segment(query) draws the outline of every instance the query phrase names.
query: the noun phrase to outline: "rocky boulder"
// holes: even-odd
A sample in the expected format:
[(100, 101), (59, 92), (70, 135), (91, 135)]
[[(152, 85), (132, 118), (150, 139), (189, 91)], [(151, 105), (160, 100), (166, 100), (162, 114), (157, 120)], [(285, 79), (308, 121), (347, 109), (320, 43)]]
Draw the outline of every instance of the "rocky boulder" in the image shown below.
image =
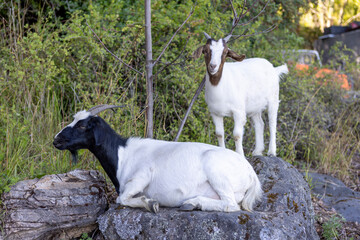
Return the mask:
[(106, 186), (104, 177), (96, 171), (75, 170), (68, 173), (62, 174), (49, 175), (45, 176), (40, 179), (35, 179), (22, 181), (11, 187), (11, 190), (3, 195), (3, 203), (6, 209), (4, 223), (3, 222), (5, 238), (14, 240), (19, 239), (71, 239), (76, 237), (80, 237), (82, 233), (90, 232), (97, 228), (96, 220), (99, 215), (105, 212), (108, 205), (105, 191)]
[(326, 175), (317, 173), (308, 173), (308, 177), (311, 179), (312, 187), (312, 192), (317, 198), (322, 200), (325, 204), (335, 209), (337, 213), (344, 217), (346, 221), (360, 223), (360, 192), (356, 192), (345, 186), (345, 184), (340, 180), (331, 176)]
[(260, 239), (264, 240), (305, 239), (319, 239), (314, 226), (314, 214), (308, 185), (301, 174), (291, 165), (279, 158), (273, 157), (257, 157), (249, 160), (256, 171), (263, 186), (264, 194), (262, 201), (256, 206), (253, 212), (242, 211), (230, 213), (193, 211), (189, 212), (182, 212), (177, 209), (163, 208), (156, 215), (141, 209), (124, 208), (114, 205), (105, 213), (98, 218), (99, 228), (106, 239)]

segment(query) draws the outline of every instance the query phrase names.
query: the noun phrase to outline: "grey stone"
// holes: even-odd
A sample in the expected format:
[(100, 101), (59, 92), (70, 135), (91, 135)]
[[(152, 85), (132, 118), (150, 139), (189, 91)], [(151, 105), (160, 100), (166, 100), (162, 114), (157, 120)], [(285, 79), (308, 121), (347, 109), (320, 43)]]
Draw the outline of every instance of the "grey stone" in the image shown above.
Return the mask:
[(3, 203), (6, 209), (4, 223), (4, 231), (5, 239), (69, 239), (82, 236), (80, 234), (90, 232), (97, 228), (96, 220), (99, 215), (105, 212), (108, 205), (105, 191), (106, 186), (104, 177), (97, 171), (74, 170), (68, 173), (62, 174), (49, 175), (45, 176), (40, 179), (35, 179), (22, 181), (11, 187), (11, 190), (7, 193), (3, 194)]
[(360, 223), (360, 192), (356, 192), (345, 186), (345, 184), (340, 180), (331, 176), (326, 175), (317, 173), (308, 173), (308, 177), (311, 179), (312, 185), (312, 192), (317, 198), (321, 199), (324, 203), (333, 208), (348, 221), (352, 222), (356, 222)]
[(150, 213), (143, 209), (134, 209), (112, 205), (109, 210), (98, 218), (99, 228), (106, 239), (263, 239), (279, 240), (290, 239), (319, 239), (314, 226), (314, 212), (312, 206), (309, 187), (301, 174), (292, 166), (279, 158), (273, 157), (257, 157), (250, 160), (263, 185), (264, 195), (262, 200), (255, 208), (253, 212), (240, 211), (231, 213), (194, 211), (184, 212), (174, 208), (161, 208), (157, 214)]

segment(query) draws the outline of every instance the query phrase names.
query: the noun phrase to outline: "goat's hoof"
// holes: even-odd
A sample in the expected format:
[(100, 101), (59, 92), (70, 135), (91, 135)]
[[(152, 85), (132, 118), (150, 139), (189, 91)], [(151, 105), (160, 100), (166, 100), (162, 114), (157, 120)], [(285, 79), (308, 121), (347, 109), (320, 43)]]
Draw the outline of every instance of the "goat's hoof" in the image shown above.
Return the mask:
[(181, 211), (192, 211), (198, 207), (191, 204), (184, 204), (178, 209)]
[(155, 213), (159, 212), (159, 203), (157, 201), (151, 200), (148, 202), (148, 207), (150, 211), (150, 212)]
[(267, 156), (270, 157), (276, 157), (276, 155), (271, 153), (268, 153)]
[(257, 151), (255, 152), (256, 151), (252, 152), (252, 156), (262, 156), (263, 155), (262, 152)]
[(126, 207), (120, 204), (116, 207), (116, 211), (117, 210), (125, 209)]

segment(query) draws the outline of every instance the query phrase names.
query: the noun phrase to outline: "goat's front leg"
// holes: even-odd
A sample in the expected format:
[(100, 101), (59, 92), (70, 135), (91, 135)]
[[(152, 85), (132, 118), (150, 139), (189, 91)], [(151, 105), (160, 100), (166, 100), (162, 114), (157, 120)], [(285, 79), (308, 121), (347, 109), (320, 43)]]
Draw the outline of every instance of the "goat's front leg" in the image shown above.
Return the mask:
[(143, 191), (149, 184), (151, 178), (150, 171), (143, 171), (135, 174), (124, 186), (124, 190), (119, 196), (116, 200), (117, 203), (127, 206), (134, 207), (134, 208), (141, 207), (145, 208), (151, 212), (156, 213), (159, 211), (159, 205), (157, 201), (152, 199), (147, 198), (143, 193)]
[(233, 113), (234, 123), (234, 128), (233, 133), (235, 142), (236, 150), (241, 156), (245, 157), (244, 154), (242, 143), (243, 140), (244, 126), (246, 122), (246, 113), (244, 112), (239, 111)]
[(225, 148), (224, 131), (223, 117), (222, 116), (214, 115), (216, 114), (211, 114), (215, 126), (215, 130), (216, 136), (218, 140), (219, 146)]

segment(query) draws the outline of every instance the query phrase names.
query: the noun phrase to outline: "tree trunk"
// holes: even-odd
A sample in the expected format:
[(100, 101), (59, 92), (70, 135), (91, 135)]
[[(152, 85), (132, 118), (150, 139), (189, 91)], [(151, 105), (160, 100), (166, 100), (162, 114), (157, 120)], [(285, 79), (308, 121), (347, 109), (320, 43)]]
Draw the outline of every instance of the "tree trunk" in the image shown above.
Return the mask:
[(152, 47), (151, 24), (151, 0), (145, 0), (145, 31), (146, 53), (146, 88), (147, 96), (146, 119), (146, 137), (151, 138), (153, 138), (153, 106), (154, 102), (153, 97), (153, 70)]

